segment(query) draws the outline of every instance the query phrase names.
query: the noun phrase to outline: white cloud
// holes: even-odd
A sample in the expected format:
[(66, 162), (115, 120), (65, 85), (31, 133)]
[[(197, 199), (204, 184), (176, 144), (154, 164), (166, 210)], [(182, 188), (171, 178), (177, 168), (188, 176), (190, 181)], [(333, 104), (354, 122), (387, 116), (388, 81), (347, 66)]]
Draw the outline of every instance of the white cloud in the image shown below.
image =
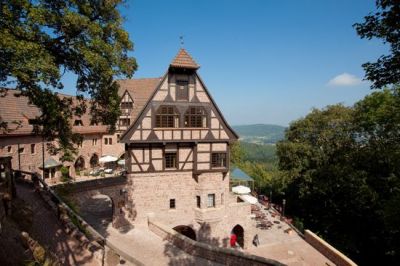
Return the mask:
[(353, 86), (360, 85), (362, 82), (362, 80), (356, 76), (351, 74), (345, 73), (341, 73), (343, 74), (338, 75), (330, 80), (328, 83), (329, 86)]

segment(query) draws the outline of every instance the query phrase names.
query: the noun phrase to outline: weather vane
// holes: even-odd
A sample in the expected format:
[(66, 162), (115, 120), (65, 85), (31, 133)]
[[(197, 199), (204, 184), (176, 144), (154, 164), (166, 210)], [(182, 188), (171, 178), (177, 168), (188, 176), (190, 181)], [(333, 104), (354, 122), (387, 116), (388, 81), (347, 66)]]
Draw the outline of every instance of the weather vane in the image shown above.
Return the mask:
[(180, 38), (180, 44), (183, 49), (184, 43), (184, 36), (182, 35), (178, 38)]

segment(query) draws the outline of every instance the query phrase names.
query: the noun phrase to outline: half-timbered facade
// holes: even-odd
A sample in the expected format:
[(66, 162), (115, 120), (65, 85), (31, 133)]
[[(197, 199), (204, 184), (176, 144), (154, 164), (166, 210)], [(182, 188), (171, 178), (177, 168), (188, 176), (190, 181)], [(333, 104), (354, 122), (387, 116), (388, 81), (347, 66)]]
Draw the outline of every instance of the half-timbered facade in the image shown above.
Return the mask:
[(233, 227), (238, 224), (247, 229), (249, 224), (250, 206), (245, 203), (238, 203), (236, 198), (232, 196), (229, 190), (229, 154), (230, 144), (239, 138), (227, 123), (197, 72), (199, 66), (185, 50), (181, 49), (156, 87), (146, 104), (130, 127), (121, 137), (121, 142), (125, 143), (127, 166), (130, 184), (129, 195), (131, 205), (129, 206), (134, 222), (139, 223), (145, 223), (150, 215), (173, 227), (184, 225), (188, 226), (195, 230), (199, 240), (222, 242), (228, 238)]

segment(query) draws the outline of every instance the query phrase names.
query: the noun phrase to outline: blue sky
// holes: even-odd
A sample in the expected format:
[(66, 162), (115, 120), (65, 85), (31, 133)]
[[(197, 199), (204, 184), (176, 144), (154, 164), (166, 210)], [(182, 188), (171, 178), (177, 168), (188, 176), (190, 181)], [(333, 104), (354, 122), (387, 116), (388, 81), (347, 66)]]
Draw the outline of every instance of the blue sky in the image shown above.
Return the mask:
[(362, 63), (374, 60), (389, 50), (378, 40), (360, 40), (351, 24), (362, 21), (364, 16), (375, 9), (374, 0), (275, 1), (265, 0), (232, 1), (214, 0), (191, 1), (177, 0), (164, 1), (144, 0), (134, 0), (121, 10), (126, 19), (124, 25), (135, 45), (135, 51), (131, 54), (138, 60), (139, 68), (134, 77), (138, 78), (162, 76), (180, 47), (179, 36), (183, 34), (185, 42), (184, 46), (201, 66), (199, 73), (230, 124), (236, 125), (241, 124), (264, 123), (287, 125), (292, 121), (306, 115), (314, 107), (320, 108), (329, 104), (342, 103), (349, 105), (362, 98), (371, 91), (368, 83), (359, 81), (364, 75)]

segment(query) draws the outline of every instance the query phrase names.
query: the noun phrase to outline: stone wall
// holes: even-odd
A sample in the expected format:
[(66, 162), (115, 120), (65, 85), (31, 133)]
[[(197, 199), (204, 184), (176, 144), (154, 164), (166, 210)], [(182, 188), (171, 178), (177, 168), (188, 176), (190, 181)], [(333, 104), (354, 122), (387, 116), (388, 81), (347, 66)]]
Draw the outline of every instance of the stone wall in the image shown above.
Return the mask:
[[(244, 202), (238, 203), (233, 199), (237, 199), (229, 192), (229, 176), (222, 173), (204, 173), (196, 176), (189, 172), (173, 172), (138, 174), (130, 174), (127, 188), (128, 190), (128, 204), (131, 204), (133, 223), (146, 224), (149, 216), (155, 217), (156, 220), (173, 228), (180, 225), (190, 226), (196, 233), (197, 240), (214, 245), (227, 247), (229, 244), (229, 239), (232, 230), (236, 225), (240, 225), (244, 230), (244, 248), (248, 248), (251, 244), (255, 234), (254, 229), (254, 221), (250, 219), (251, 209), (249, 204)], [(215, 194), (215, 207), (208, 207), (208, 194)], [(175, 208), (170, 208), (170, 200), (175, 200)], [(200, 196), (200, 208), (197, 207), (197, 196)]]
[(306, 243), (307, 242), (322, 254), (337, 265), (338, 266), (356, 266), (357, 264), (343, 254), (328, 243), (309, 230), (305, 230), (304, 236), (305, 238)]
[(247, 265), (252, 265), (256, 266), (261, 265), (270, 265), (279, 266), (284, 265), (274, 260), (261, 257), (244, 253), (237, 250), (219, 247), (195, 241), (188, 238), (173, 230), (159, 222), (153, 221), (150, 218), (149, 225), (150, 230), (165, 240), (167, 240), (187, 253), (195, 256), (200, 257), (226, 265), (238, 266)]
[[(128, 192), (132, 206), (134, 222), (143, 224), (147, 223), (147, 216), (154, 212), (164, 223), (168, 224), (187, 223), (192, 221), (194, 217), (193, 211), (196, 206), (195, 189), (195, 181), (191, 172), (177, 172), (171, 173), (166, 172), (162, 173), (154, 173), (129, 175), (129, 181), (131, 185), (128, 188)], [(170, 208), (170, 200), (175, 200), (175, 208)]]

